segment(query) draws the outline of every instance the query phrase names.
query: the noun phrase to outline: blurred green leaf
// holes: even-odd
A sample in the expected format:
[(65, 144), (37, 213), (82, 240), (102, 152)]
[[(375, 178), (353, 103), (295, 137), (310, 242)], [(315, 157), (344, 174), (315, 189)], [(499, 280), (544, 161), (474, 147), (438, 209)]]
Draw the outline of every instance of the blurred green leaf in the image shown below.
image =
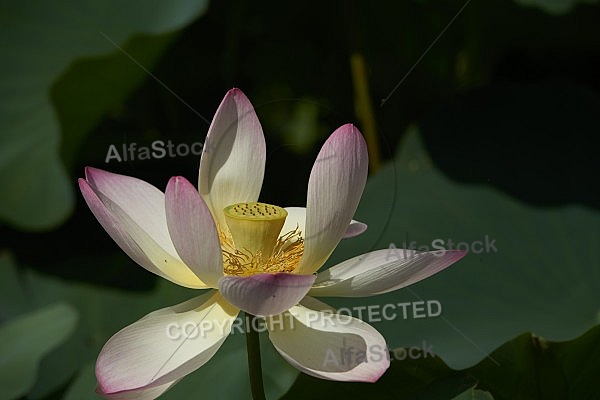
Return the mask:
[(479, 380), (478, 387), (491, 393), (496, 400), (543, 399), (554, 398), (567, 399), (594, 399), (600, 397), (600, 388), (596, 385), (591, 385), (600, 369), (600, 327), (596, 326), (576, 339), (570, 341), (555, 343), (528, 333), (521, 335), (502, 346), (492, 353), (492, 357), (499, 362), (499, 366), (487, 359), (468, 371)]
[[(309, 97), (295, 98), (294, 93), (284, 85), (274, 85), (264, 88), (258, 93), (256, 102), (257, 106), (256, 110), (262, 122), (265, 126), (265, 130), (270, 136), (275, 137), (280, 141), (281, 147), (285, 146), (288, 150), (297, 154), (304, 154), (314, 150), (318, 141), (330, 134), (330, 129), (325, 120), (331, 110), (330, 106), (326, 100)], [(273, 101), (274, 97), (279, 100)], [(273, 153), (277, 149), (272, 149)]]
[(568, 13), (570, 11), (579, 3), (584, 4), (594, 4), (598, 3), (598, 0), (513, 0), (518, 4), (525, 6), (534, 6), (539, 8), (550, 14), (554, 14), (556, 15)]
[(82, 367), (73, 383), (69, 387), (62, 400), (97, 400), (101, 397), (95, 393), (96, 382), (95, 373), (95, 363), (91, 362)]
[(560, 364), (561, 371), (564, 378), (567, 383), (568, 395), (569, 398), (600, 398), (600, 386), (592, 384), (598, 377), (598, 372), (600, 368), (600, 327), (594, 328), (575, 340), (568, 342), (554, 344), (549, 347), (549, 352), (555, 361)]
[(16, 266), (12, 257), (8, 252), (0, 252), (0, 324), (9, 319), (25, 312), (28, 308), (26, 297), (21, 284)]
[(3, 325), (0, 329), (0, 398), (7, 399), (14, 399), (27, 393), (34, 384), (39, 361), (43, 356), (68, 338), (75, 328), (77, 319), (77, 312), (68, 304), (57, 304), (21, 316)]
[(294, 106), (291, 116), (283, 123), (282, 130), (282, 139), (285, 145), (292, 145), (291, 149), (296, 152), (302, 153), (314, 148), (315, 144), (320, 138), (320, 134), (323, 130), (319, 125), (319, 113), (322, 106), (311, 100), (299, 100)]
[[(387, 165), (370, 179), (355, 218), (370, 225), (365, 234), (342, 243), (332, 257), (331, 264), (374, 249), (388, 248), (392, 242), (398, 248), (413, 241), (419, 246), (431, 246), (434, 240), (453, 241), (455, 248), (460, 241), (469, 244), (479, 241), (483, 244), (483, 254), (471, 253), (457, 264), (433, 277), (404, 289), (376, 297), (356, 299), (327, 299), (332, 306), (344, 307), (392, 304), (425, 300), (438, 300), (443, 307), (440, 317), (414, 319), (410, 310), (406, 319), (398, 308), (394, 320), (374, 323), (392, 347), (417, 345), (424, 340), (433, 345), (433, 351), (453, 368), (469, 367), (487, 357), (490, 352), (511, 338), (523, 332), (531, 331), (552, 340), (568, 340), (576, 337), (599, 322), (598, 295), (600, 288), (600, 272), (597, 261), (600, 257), (600, 214), (579, 206), (538, 209), (521, 203), (489, 187), (460, 184), (450, 181), (434, 168), (416, 132), (414, 128), (408, 135), (394, 164)], [(486, 249), (486, 235), (493, 246)], [(395, 257), (392, 249), (388, 257)]]
[(596, 399), (600, 394), (598, 386), (590, 385), (600, 368), (600, 327), (595, 327), (577, 339), (568, 342), (554, 343), (527, 333), (520, 335), (494, 351), (490, 356), (500, 364), (487, 359), (473, 367), (459, 371), (451, 369), (439, 357), (399, 360), (395, 360), (392, 351), (390, 369), (375, 383), (351, 383), (322, 380), (302, 374), (282, 399), (361, 398), (394, 399), (444, 399), (453, 398), (457, 400), (541, 400), (553, 398), (560, 399)]
[(498, 350), (494, 351), (491, 356), (495, 362), (487, 359), (471, 369), (479, 380), (479, 387), (491, 392), (496, 400), (505, 399), (524, 399), (568, 398), (567, 383), (563, 375), (563, 370), (557, 360), (553, 358), (549, 350), (550, 343), (544, 339), (530, 334), (525, 333), (501, 346)]
[[(83, 58), (74, 61), (52, 86), (51, 94), (60, 122), (62, 134), (61, 149), (62, 160), (68, 168), (76, 161), (77, 153), (87, 135), (101, 120), (107, 111), (117, 109), (129, 95), (148, 78), (148, 73), (122, 52), (118, 51), (107, 55)], [(147, 69), (151, 69), (175, 37), (176, 32), (160, 35), (136, 35), (122, 46), (122, 50)]]
[[(0, 67), (0, 90), (3, 94), (0, 100), (0, 181), (4, 184), (0, 195), (0, 219), (21, 229), (38, 230), (50, 228), (64, 220), (72, 210), (74, 198), (71, 182), (59, 156), (61, 138), (58, 116), (50, 100), (50, 87), (76, 58), (121, 53), (112, 42), (122, 47), (133, 34), (155, 35), (176, 30), (186, 25), (206, 9), (207, 1), (179, 0), (168, 2), (154, 0), (129, 2), (87, 0), (82, 2), (72, 0), (58, 3), (45, 3), (26, 1), (3, 4), (0, 20), (0, 52), (4, 56)], [(83, 71), (82, 64), (75, 65), (69, 74), (78, 81), (65, 83), (64, 78), (56, 93), (59, 105), (78, 103), (73, 112), (82, 111), (84, 116), (65, 124), (70, 140), (81, 141), (81, 137), (118, 98), (122, 100), (147, 73), (131, 61), (130, 71), (106, 80), (106, 75), (110, 70), (100, 71), (109, 61), (105, 59), (97, 62), (92, 69)], [(131, 44), (142, 44), (139, 55), (144, 53), (143, 60), (152, 63), (164, 48), (167, 36), (155, 40), (156, 48), (147, 39), (138, 39)], [(99, 99), (98, 84), (115, 84), (105, 87)], [(65, 95), (76, 95), (66, 104)], [(74, 115), (66, 111), (62, 115), (70, 118)], [(105, 95), (112, 89), (112, 95)], [(125, 47), (132, 52), (131, 46)]]

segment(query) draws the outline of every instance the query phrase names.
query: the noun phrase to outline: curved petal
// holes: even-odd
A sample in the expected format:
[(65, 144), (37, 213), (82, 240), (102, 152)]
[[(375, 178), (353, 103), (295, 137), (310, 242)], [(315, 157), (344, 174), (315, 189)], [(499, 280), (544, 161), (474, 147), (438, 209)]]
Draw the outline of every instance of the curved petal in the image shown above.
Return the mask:
[(335, 314), (335, 310), (313, 298), (307, 297), (297, 306), (291, 308), (289, 313), (282, 318), (270, 317), (269, 325), (269, 336), (277, 351), (291, 364), (302, 372), (316, 377), (330, 380), (341, 381), (375, 382), (389, 367), (389, 355), (385, 339), (376, 329), (361, 320), (347, 315)]
[(316, 277), (315, 275), (302, 275), (286, 273), (265, 273), (249, 276), (224, 276), (219, 281), (219, 288), (224, 297), (231, 303), (239, 308), (252, 314), (262, 316), (279, 314), (298, 303), (310, 289)]
[(296, 272), (303, 274), (309, 274), (318, 270), (326, 261), (346, 232), (358, 205), (366, 182), (368, 170), (368, 158), (366, 144), (359, 130), (350, 123), (337, 129), (328, 139), (323, 146), (312, 169), (308, 185), (305, 242), (304, 253)]
[[(306, 216), (306, 208), (300, 207), (286, 207), (285, 209), (288, 213), (288, 215), (281, 231), (282, 234), (292, 231), (298, 227), (304, 239)], [(345, 239), (355, 237), (365, 232), (367, 228), (367, 225), (361, 222), (352, 219), (343, 237)]]
[(175, 306), (162, 309), (151, 313), (115, 334), (105, 345), (99, 355), (96, 364), (96, 373), (99, 389), (102, 393), (117, 394), (121, 392), (161, 386), (179, 379), (205, 364), (216, 352), (230, 333), (232, 324), (240, 310), (229, 304), (216, 290), (211, 292)]
[[(123, 251), (137, 263), (148, 270), (179, 285), (192, 288), (207, 288), (206, 284), (199, 279), (180, 259), (172, 245), (171, 252), (160, 246), (150, 233), (144, 230), (127, 212), (84, 179), (79, 179), (79, 187), (86, 202), (90, 209), (102, 226)], [(161, 214), (155, 216), (153, 208), (148, 207), (146, 219), (161, 219)], [(140, 202), (132, 195), (132, 202), (139, 205), (139, 209), (144, 209), (147, 203)], [(141, 213), (137, 212), (135, 218), (148, 226)], [(96, 176), (100, 170), (90, 169), (90, 175)], [(112, 174), (101, 171), (102, 175), (106, 173), (109, 178), (113, 178)], [(127, 181), (134, 178), (123, 177)], [(115, 182), (122, 178), (118, 175)], [(164, 217), (164, 203), (162, 213)]]
[(444, 250), (428, 252), (416, 252), (412, 250), (397, 249), (395, 248), (383, 249), (361, 255), (345, 261), (328, 269), (319, 274), (313, 287), (309, 293), (314, 296), (362, 297), (381, 294), (399, 289), (428, 278), (455, 263), (465, 256), (468, 252), (457, 250)]
[(199, 173), (199, 191), (212, 213), (215, 220), (222, 229), (227, 229), (223, 213), (225, 207), (236, 203), (257, 201), (263, 183), (266, 153), (266, 147), (261, 125), (249, 100), (239, 89), (231, 89), (225, 96), (214, 117), (207, 135), (201, 159)]
[(170, 235), (177, 252), (183, 260), (201, 280), (211, 287), (216, 288), (218, 284), (218, 279), (223, 275), (222, 256), (220, 243), (216, 227), (210, 211), (194, 186), (182, 177), (174, 177), (169, 180), (165, 193), (165, 200), (167, 223)]
[(344, 235), (343, 239), (352, 238), (358, 236), (366, 231), (368, 226), (364, 223), (354, 220), (352, 220), (346, 231)]
[(170, 382), (158, 386), (152, 387), (142, 387), (138, 389), (130, 390), (123, 391), (115, 393), (104, 393), (101, 388), (97, 387), (95, 392), (106, 399), (111, 400), (151, 400), (156, 399), (176, 384), (178, 380)]

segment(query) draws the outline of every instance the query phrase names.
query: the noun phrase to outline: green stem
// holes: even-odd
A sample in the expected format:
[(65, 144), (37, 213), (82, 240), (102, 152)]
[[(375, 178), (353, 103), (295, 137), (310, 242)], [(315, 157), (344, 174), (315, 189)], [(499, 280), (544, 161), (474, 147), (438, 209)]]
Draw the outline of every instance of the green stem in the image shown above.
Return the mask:
[(250, 324), (247, 328), (246, 335), (248, 358), (249, 373), (252, 397), (255, 400), (266, 400), (263, 383), (261, 361), (259, 332), (253, 328), (253, 321), (256, 317), (251, 314), (246, 313), (250, 320)]
[(352, 53), (350, 59), (353, 80), (355, 97), (355, 111), (367, 144), (369, 159), (369, 168), (371, 173), (375, 172), (380, 168), (381, 160), (380, 152), (372, 102), (368, 84), (367, 68), (364, 56), (360, 53)]

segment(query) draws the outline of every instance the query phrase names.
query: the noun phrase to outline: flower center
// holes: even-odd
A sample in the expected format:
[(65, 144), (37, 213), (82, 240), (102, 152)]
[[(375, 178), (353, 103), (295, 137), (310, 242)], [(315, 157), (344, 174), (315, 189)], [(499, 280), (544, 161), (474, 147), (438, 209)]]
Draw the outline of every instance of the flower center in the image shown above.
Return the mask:
[(222, 248), (225, 274), (243, 276), (267, 272), (291, 272), (299, 262), (303, 252), (303, 242), (299, 228), (280, 236), (281, 230), (288, 214), (286, 210), (278, 206), (257, 202), (231, 204), (223, 210), (229, 233), (219, 229)]
[(231, 233), (234, 244), (237, 249), (245, 249), (255, 254), (259, 254), (265, 259), (271, 256), (283, 225), (288, 214), (286, 210), (280, 207), (257, 202), (251, 203), (240, 203), (228, 206), (224, 209), (225, 219)]

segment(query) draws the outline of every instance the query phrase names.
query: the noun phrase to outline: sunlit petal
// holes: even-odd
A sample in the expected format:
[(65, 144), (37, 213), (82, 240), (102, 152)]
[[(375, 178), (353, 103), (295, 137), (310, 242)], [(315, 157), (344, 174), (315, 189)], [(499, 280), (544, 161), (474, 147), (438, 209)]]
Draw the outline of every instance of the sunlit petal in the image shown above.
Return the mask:
[(368, 158), (366, 144), (359, 130), (350, 123), (337, 129), (328, 139), (323, 146), (316, 160), (311, 173), (308, 186), (304, 254), (297, 269), (298, 273), (309, 274), (318, 270), (326, 261), (346, 232), (358, 205), (366, 182), (368, 169)]
[(240, 89), (231, 89), (225, 96), (214, 117), (205, 141), (200, 163), (198, 188), (201, 195), (221, 228), (226, 229), (223, 213), (224, 207), (237, 203), (257, 201), (263, 183), (266, 153), (266, 147), (261, 125), (251, 103)]

